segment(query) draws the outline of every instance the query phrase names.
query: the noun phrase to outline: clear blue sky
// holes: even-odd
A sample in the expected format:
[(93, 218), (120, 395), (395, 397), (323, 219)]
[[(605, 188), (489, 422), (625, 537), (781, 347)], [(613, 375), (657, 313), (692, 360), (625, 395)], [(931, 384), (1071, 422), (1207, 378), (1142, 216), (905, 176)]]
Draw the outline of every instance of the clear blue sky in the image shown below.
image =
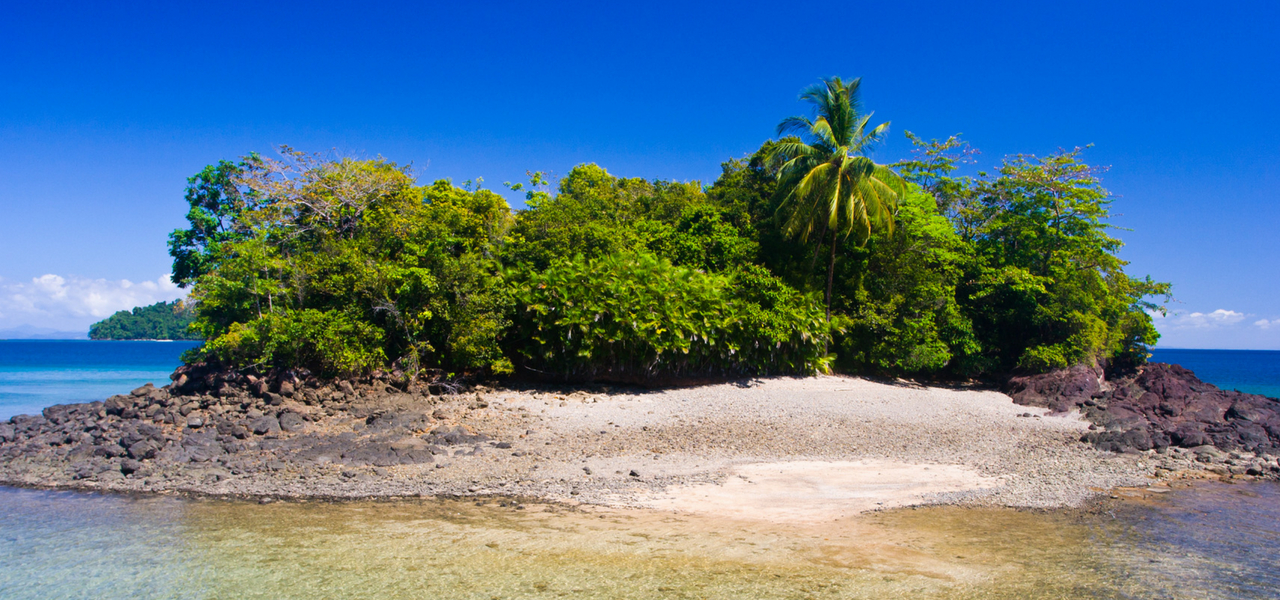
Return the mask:
[(597, 162), (618, 175), (712, 182), (722, 161), (758, 148), (781, 118), (802, 111), (796, 93), (822, 76), (863, 77), (865, 104), (892, 125), (893, 136), (874, 156), (884, 163), (906, 155), (905, 129), (930, 138), (964, 132), (988, 167), (1004, 154), (1094, 144), (1085, 159), (1111, 167), (1105, 182), (1119, 197), (1114, 206), (1132, 272), (1174, 282), (1178, 315), (1160, 321), (1166, 346), (1280, 348), (1280, 34), (1280, 3), (882, 3), (640, 4), (629, 8), (601, 2), (581, 4), (421, 3), (207, 3), (201, 8), (170, 2), (131, 6), (13, 3), (0, 21), (0, 299), (0, 326), (84, 327), (104, 310), (175, 293), (156, 279), (167, 272), (166, 233), (183, 224), (185, 179), (206, 164), (282, 144), (411, 162), (422, 180), (483, 178), (490, 187), (522, 179), (526, 168), (563, 174), (576, 163)]

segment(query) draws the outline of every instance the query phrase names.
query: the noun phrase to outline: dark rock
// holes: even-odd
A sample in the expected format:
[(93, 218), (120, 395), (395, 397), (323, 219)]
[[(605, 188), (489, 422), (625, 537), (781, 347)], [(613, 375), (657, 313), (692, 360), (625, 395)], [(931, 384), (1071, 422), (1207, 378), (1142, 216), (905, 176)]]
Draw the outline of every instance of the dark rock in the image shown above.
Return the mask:
[(1083, 404), (1087, 399), (1099, 398), (1103, 396), (1104, 371), (1100, 368), (1081, 365), (1040, 375), (1014, 377), (1009, 380), (1004, 389), (1018, 404), (1054, 409), (1058, 413), (1058, 408), (1073, 407), (1078, 403)]
[(428, 443), (447, 446), (467, 444), (473, 444), (481, 442), (490, 441), (488, 437), (482, 434), (476, 434), (471, 432), (463, 426), (457, 426), (452, 428), (442, 427), (437, 428), (424, 437)]
[(204, 419), (198, 416), (192, 416), (187, 418), (186, 423), (186, 427), (194, 429), (199, 429), (205, 425)]
[(139, 460), (144, 460), (153, 458), (160, 449), (160, 446), (154, 441), (148, 439), (134, 443), (128, 447), (128, 454), (132, 459)]
[(1095, 368), (1076, 367), (1040, 375), (1012, 378), (1005, 389), (1018, 404), (1049, 407), (1061, 412), (1080, 405), (1086, 418), (1105, 431), (1092, 431), (1082, 439), (1102, 449), (1117, 451), (1161, 449), (1171, 445), (1192, 448), (1210, 444), (1226, 451), (1238, 449), (1270, 454), (1280, 447), (1280, 400), (1234, 391), (1226, 391), (1199, 380), (1191, 371), (1176, 365), (1150, 363), (1133, 373), (1101, 380), (1096, 377), (1101, 371)]
[(93, 455), (104, 457), (113, 458), (123, 456), (127, 453), (126, 449), (118, 444), (112, 443), (105, 443), (94, 446)]
[(636, 478), (640, 477), (640, 473), (638, 471), (634, 470), (630, 470), (629, 475), (631, 477), (636, 477)]
[(371, 415), (366, 418), (366, 423), (369, 428), (376, 431), (395, 432), (407, 432), (411, 430), (423, 430), (429, 425), (430, 421), (425, 414), (413, 412), (386, 412)]
[(304, 420), (298, 413), (290, 411), (284, 411), (278, 418), (279, 425), (282, 430), (288, 432), (294, 432), (303, 430), (306, 424)]
[(140, 471), (143, 467), (142, 463), (136, 460), (130, 459), (124, 459), (120, 465), (120, 471), (127, 476)]
[(354, 395), (355, 391), (352, 385), (349, 381), (344, 380), (337, 383), (339, 391), (349, 397)]
[(252, 422), (251, 427), (254, 434), (259, 435), (265, 435), (269, 433), (279, 432), (281, 429), (279, 421), (275, 417), (267, 416), (262, 416)]
[(512, 444), (508, 442), (500, 442), (495, 444), (495, 448), (502, 449), (508, 449), (512, 448)]
[(68, 421), (71, 417), (69, 413), (70, 406), (66, 405), (53, 405), (42, 410), (42, 415), (46, 420), (55, 425), (59, 425)]
[(42, 416), (25, 415), (16, 415), (10, 419), (10, 423), (14, 426), (15, 430), (29, 436), (34, 435), (40, 432), (49, 425), (48, 421)]
[(154, 425), (144, 423), (137, 426), (137, 433), (147, 439), (158, 442), (164, 442), (164, 434), (163, 429)]
[(285, 381), (280, 383), (279, 390), (279, 394), (285, 397), (293, 397), (295, 392), (295, 388), (294, 384), (288, 381)]
[(215, 443), (191, 446), (186, 449), (188, 460), (191, 462), (208, 462), (213, 460), (224, 453), (223, 447)]
[(434, 458), (430, 447), (422, 440), (418, 438), (408, 437), (389, 443), (384, 442), (367, 444), (347, 449), (341, 453), (341, 462), (348, 465), (372, 465), (378, 467), (385, 467), (403, 464), (422, 464), (434, 462)]
[(155, 387), (153, 383), (147, 383), (142, 386), (131, 391), (131, 395), (135, 397), (144, 397), (155, 391)]
[(17, 435), (13, 426), (9, 424), (0, 424), (0, 443), (3, 443), (13, 441), (17, 439)]

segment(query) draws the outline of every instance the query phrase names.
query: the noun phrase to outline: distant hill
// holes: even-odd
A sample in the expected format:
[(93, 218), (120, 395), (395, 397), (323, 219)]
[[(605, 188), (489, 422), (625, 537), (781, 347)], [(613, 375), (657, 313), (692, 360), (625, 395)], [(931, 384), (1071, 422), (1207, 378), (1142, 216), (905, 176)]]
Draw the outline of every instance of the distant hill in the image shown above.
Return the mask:
[(142, 340), (155, 339), (178, 340), (199, 340), (199, 336), (188, 331), (188, 327), (194, 319), (194, 310), (179, 299), (172, 302), (161, 302), (148, 306), (135, 308), (130, 311), (120, 311), (108, 318), (92, 325), (89, 332), (89, 338), (96, 340)]
[(46, 328), (33, 327), (28, 325), (18, 326), (18, 327), (0, 330), (0, 340), (42, 340), (65, 339), (83, 340), (88, 338), (85, 332), (63, 331)]

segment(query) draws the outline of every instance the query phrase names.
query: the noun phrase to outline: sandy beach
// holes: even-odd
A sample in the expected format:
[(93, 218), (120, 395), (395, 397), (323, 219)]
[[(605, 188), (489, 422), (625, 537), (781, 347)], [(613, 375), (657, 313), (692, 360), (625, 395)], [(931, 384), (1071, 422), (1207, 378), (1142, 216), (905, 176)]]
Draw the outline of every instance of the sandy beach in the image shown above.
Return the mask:
[[(1090, 425), (1075, 412), (1049, 415), (1046, 410), (1017, 405), (1006, 395), (990, 390), (960, 390), (830, 376), (773, 379), (655, 391), (635, 389), (478, 389), (464, 394), (440, 395), (355, 391), (343, 401), (323, 401), (324, 389), (273, 403), (239, 397), (167, 397), (167, 391), (145, 388), (133, 397), (139, 407), (182, 406), (183, 415), (152, 408), (148, 426), (112, 415), (90, 417), (104, 433), (56, 442), (62, 431), (50, 420), (29, 430), (45, 432), (0, 445), (0, 481), (13, 485), (234, 496), (335, 498), (463, 496), (494, 496), (617, 507), (643, 507), (689, 513), (782, 522), (824, 521), (875, 509), (938, 503), (1042, 508), (1076, 506), (1113, 487), (1151, 485), (1156, 474), (1197, 468), (1190, 455), (1104, 452), (1079, 441)], [(103, 447), (117, 429), (127, 442), (150, 435), (155, 451), (145, 460), (103, 456)]]

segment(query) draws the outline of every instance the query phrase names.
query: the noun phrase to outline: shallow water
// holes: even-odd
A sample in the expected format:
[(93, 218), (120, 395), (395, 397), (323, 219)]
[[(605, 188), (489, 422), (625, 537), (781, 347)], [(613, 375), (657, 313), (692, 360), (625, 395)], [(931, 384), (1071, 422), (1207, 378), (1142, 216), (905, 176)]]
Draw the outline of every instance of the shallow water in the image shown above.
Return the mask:
[(889, 511), (818, 526), (782, 526), (653, 512), (580, 509), (530, 504), (522, 511), (505, 501), (418, 500), (338, 503), (256, 503), (0, 489), (0, 597), (9, 598), (611, 598), (1071, 598), (1257, 598), (1275, 589), (1277, 487), (1268, 483), (1180, 490), (1150, 503), (1125, 505), (1101, 514), (942, 507)]

